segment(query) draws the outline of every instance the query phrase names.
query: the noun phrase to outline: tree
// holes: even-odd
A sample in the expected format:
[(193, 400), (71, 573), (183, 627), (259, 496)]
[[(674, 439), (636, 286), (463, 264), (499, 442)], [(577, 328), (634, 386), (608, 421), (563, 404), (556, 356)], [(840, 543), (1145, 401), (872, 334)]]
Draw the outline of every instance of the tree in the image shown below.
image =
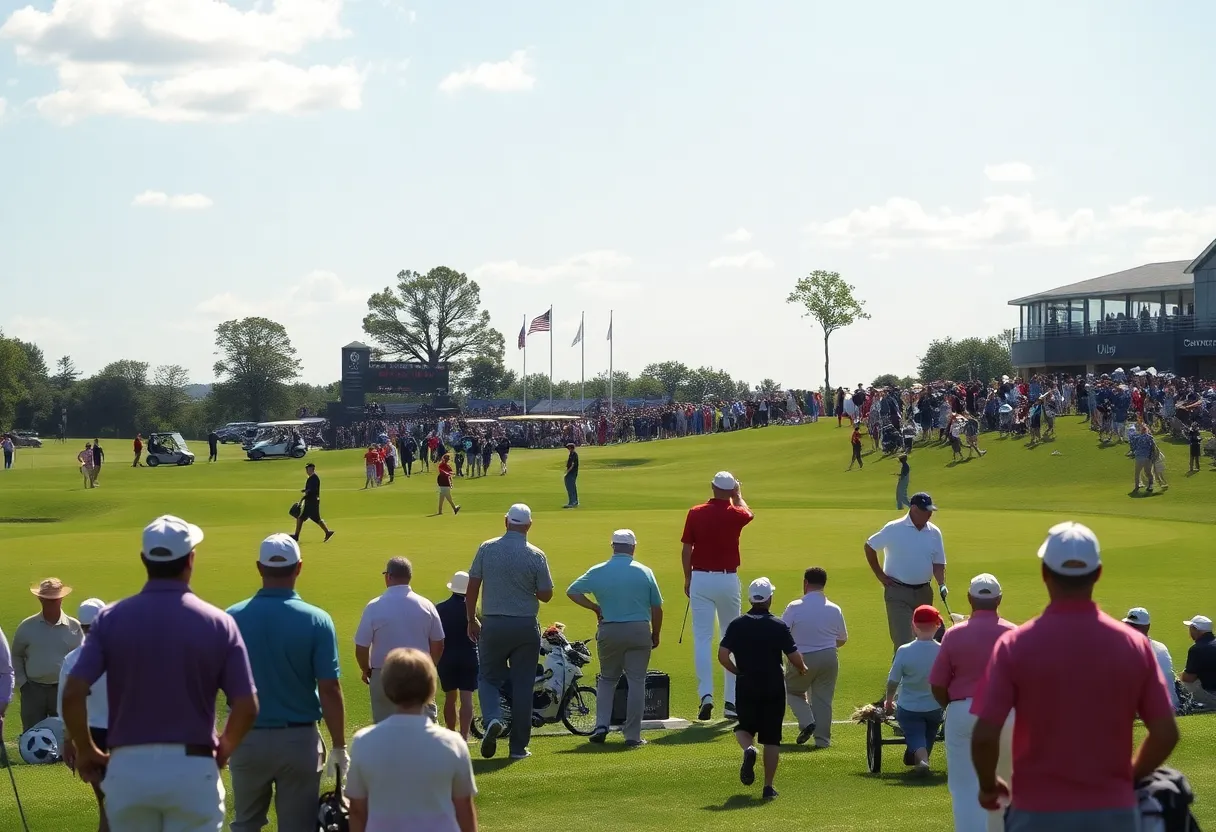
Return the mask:
[(15, 341), (24, 353), (26, 360), (20, 378), (24, 393), (17, 411), (16, 422), (26, 429), (36, 428), (49, 417), (53, 408), (53, 397), (48, 368), (43, 351), (34, 342)]
[(404, 270), (398, 273), (396, 290), (389, 286), (368, 299), (368, 312), (363, 321), (363, 329), (386, 354), (420, 362), (429, 366), (458, 363), (478, 356), (502, 354), (503, 336), (491, 327), (488, 311), (481, 308), (480, 287), (463, 273), (442, 266), (431, 269), (427, 274)]
[(830, 390), (830, 370), (829, 339), (836, 330), (847, 327), (859, 320), (872, 317), (864, 311), (864, 301), (857, 300), (854, 294), (855, 287), (845, 282), (837, 272), (815, 270), (797, 282), (794, 289), (787, 298), (787, 302), (800, 305), (805, 308), (804, 316), (814, 319), (823, 331), (825, 357), (825, 374), (824, 387)]
[(69, 390), (79, 377), (80, 373), (74, 363), (70, 356), (64, 356), (57, 360), (55, 375), (51, 379), (52, 384), (57, 390), (64, 391)]
[(782, 392), (784, 388), (777, 382), (770, 378), (764, 378), (757, 387), (757, 391), (761, 394), (766, 396)]
[(918, 368), (921, 379), (928, 381), (950, 380), (955, 381), (990, 380), (1013, 372), (1011, 357), (1005, 340), (999, 335), (985, 339), (967, 338), (956, 341), (951, 338), (933, 340), (920, 360)]
[(223, 322), (216, 329), (216, 348), (220, 359), (212, 367), (219, 381), (213, 392), (227, 407), (251, 420), (264, 421), (270, 413), (289, 407), (286, 385), (298, 378), (301, 367), (286, 329), (278, 323), (259, 316)]
[[(588, 400), (595, 399), (602, 399), (607, 400), (609, 396), (609, 377), (607, 371), (602, 371), (593, 378), (586, 381), (586, 396)], [(631, 376), (627, 371), (619, 370), (614, 370), (612, 377), (611, 393), (615, 402), (628, 398), (628, 393), (632, 380)]]
[(179, 364), (158, 366), (153, 374), (151, 403), (153, 413), (159, 429), (181, 428), (178, 422), (183, 411), (192, 400), (185, 389), (190, 382), (188, 370)]
[(900, 376), (890, 373), (877, 376), (872, 382), (871, 387), (880, 388), (895, 387), (901, 389), (906, 389), (917, 383), (917, 379), (910, 376)]
[(517, 375), (514, 371), (506, 369), (501, 360), (496, 360), (492, 357), (483, 355), (472, 358), (464, 363), (459, 386), (470, 398), (490, 399), (495, 397), (501, 391), (517, 384)]
[(750, 395), (750, 391), (741, 392), (738, 383), (724, 370), (703, 366), (691, 371), (681, 396), (684, 401), (699, 402), (707, 400), (727, 400)]
[(657, 380), (661, 386), (662, 393), (673, 398), (687, 381), (691, 372), (690, 368), (682, 362), (674, 361), (666, 361), (648, 364), (642, 371), (640, 376)]
[(658, 379), (652, 376), (640, 375), (631, 381), (628, 387), (628, 398), (647, 399), (657, 399), (670, 398), (671, 396)]
[(18, 409), (25, 396), (25, 390), (23, 378), (28, 368), (26, 354), (18, 340), (6, 338), (0, 333), (0, 429), (6, 429), (15, 419)]

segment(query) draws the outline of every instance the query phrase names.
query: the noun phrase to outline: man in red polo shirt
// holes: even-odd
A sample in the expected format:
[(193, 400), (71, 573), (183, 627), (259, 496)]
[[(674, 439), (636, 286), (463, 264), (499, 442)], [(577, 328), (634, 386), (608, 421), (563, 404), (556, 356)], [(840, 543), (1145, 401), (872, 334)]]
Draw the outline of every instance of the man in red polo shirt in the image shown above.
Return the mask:
[[(709, 720), (713, 707), (713, 648), (715, 619), (721, 632), (741, 614), (741, 592), (737, 572), (740, 565), (739, 539), (742, 529), (755, 517), (740, 494), (740, 484), (732, 474), (722, 470), (712, 480), (713, 499), (689, 509), (682, 538), (682, 561), (685, 580), (684, 589), (691, 608), (695, 666), (700, 700), (699, 720)], [(725, 715), (727, 719), (735, 719), (735, 676), (726, 670), (724, 691)]]
[[(1140, 825), (1134, 784), (1165, 763), (1180, 737), (1167, 690), (1149, 640), (1099, 610), (1091, 596), (1102, 571), (1099, 542), (1091, 529), (1070, 521), (1053, 526), (1038, 553), (1050, 601), (1042, 615), (999, 637), (985, 675), (976, 690), (971, 710), (978, 719), (972, 733), (972, 756), (979, 782), (979, 803), (991, 811), (1009, 802), (1005, 832), (1137, 832)], [(1013, 760), (1015, 791), (996, 775), (1002, 725), (1014, 709)], [(1102, 679), (1101, 695), (1086, 697), (1080, 706), (1070, 699), (1070, 693), (1085, 690), (1094, 679)], [(1133, 751), (1133, 724), (1139, 714), (1148, 732), (1140, 746)]]

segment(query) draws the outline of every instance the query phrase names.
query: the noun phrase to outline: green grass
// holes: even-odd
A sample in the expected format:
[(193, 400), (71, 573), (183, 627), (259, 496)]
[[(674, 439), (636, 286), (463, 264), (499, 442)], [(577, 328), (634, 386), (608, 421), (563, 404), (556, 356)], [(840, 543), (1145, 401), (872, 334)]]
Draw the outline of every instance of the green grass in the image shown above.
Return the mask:
[[(678, 542), (686, 508), (706, 497), (708, 479), (724, 467), (739, 475), (758, 518), (743, 534), (744, 580), (767, 574), (777, 586), (778, 607), (799, 593), (801, 570), (816, 563), (830, 570), (829, 595), (843, 606), (852, 637), (842, 652), (836, 719), (880, 694), (890, 654), (880, 590), (865, 565), (861, 542), (880, 524), (894, 517), (895, 462), (868, 455), (865, 469), (847, 473), (848, 432), (825, 423), (582, 451), (581, 510), (563, 513), (563, 453), (513, 451), (510, 475), (456, 483), (462, 515), (436, 517), (433, 474), (365, 493), (360, 451), (315, 454), (324, 485), (324, 515), (339, 534), (323, 547), (315, 527), (305, 531), (302, 595), (332, 612), (340, 634), (351, 732), (369, 721), (368, 696), (355, 671), (351, 639), (362, 605), (381, 590), (383, 562), (401, 554), (415, 562), (415, 589), (438, 601), (451, 572), (467, 567), (478, 543), (501, 532), (502, 514), (511, 502), (528, 501), (534, 511), (533, 541), (547, 552), (559, 593), (542, 618), (563, 621), (575, 639), (592, 636), (594, 621), (559, 591), (584, 570), (607, 555), (611, 530), (627, 525), (639, 534), (639, 559), (654, 569), (667, 599), (667, 625), (651, 666), (671, 674), (674, 716), (693, 716), (696, 702), (690, 643), (676, 644), (683, 609)], [(1132, 469), (1121, 448), (1098, 449), (1095, 435), (1064, 419), (1059, 440), (1036, 449), (985, 435), (986, 458), (952, 466), (948, 449), (917, 450), (912, 459), (912, 490), (930, 490), (939, 506), (957, 605), (963, 605), (967, 578), (983, 570), (997, 574), (1006, 590), (1005, 616), (1021, 622), (1042, 608), (1045, 598), (1034, 553), (1050, 524), (1073, 518), (1093, 526), (1103, 543), (1106, 572), (1098, 600), (1112, 614), (1143, 604), (1155, 617), (1154, 636), (1169, 645), (1180, 667), (1189, 641), (1181, 621), (1207, 609), (1216, 473), (1184, 477), (1185, 449), (1168, 449), (1174, 488), (1150, 498), (1128, 498)], [(949, 800), (942, 774), (926, 782), (911, 781), (896, 763), (878, 777), (865, 773), (863, 729), (837, 724), (832, 750), (787, 749), (777, 781), (782, 798), (761, 806), (758, 789), (738, 785), (738, 751), (725, 722), (653, 736), (650, 747), (624, 754), (618, 737), (602, 748), (571, 737), (538, 737), (526, 763), (476, 760), (484, 829), (528, 831), (557, 812), (585, 831), (685, 826), (707, 831), (797, 824), (813, 813), (816, 829), (844, 830), (949, 828)], [(68, 608), (91, 595), (111, 601), (136, 591), (142, 582), (139, 530), (156, 514), (176, 513), (205, 528), (193, 589), (220, 607), (249, 596), (257, 588), (256, 548), (266, 534), (289, 529), (287, 510), (303, 481), (299, 462), (244, 462), (236, 446), (224, 446), (219, 465), (133, 470), (123, 464), (127, 443), (114, 440), (99, 490), (84, 491), (72, 460), (82, 442), (19, 451), (16, 470), (0, 473), (0, 518), (41, 518), (37, 523), (0, 522), (0, 624), (10, 636), (19, 620), (37, 610), (26, 586), (52, 574), (76, 587)], [(94, 828), (91, 793), (63, 768), (17, 766), (14, 770), (33, 829), (72, 832)], [(1204, 784), (1216, 783), (1216, 717), (1183, 719), (1183, 740), (1173, 760), (1200, 790), (1199, 821), (1216, 823)], [(1102, 679), (1078, 680), (1060, 706), (1083, 712), (1087, 698), (1102, 695)], [(10, 787), (0, 782), (0, 831), (18, 829)], [(10, 742), (18, 730), (15, 706), (7, 723)]]

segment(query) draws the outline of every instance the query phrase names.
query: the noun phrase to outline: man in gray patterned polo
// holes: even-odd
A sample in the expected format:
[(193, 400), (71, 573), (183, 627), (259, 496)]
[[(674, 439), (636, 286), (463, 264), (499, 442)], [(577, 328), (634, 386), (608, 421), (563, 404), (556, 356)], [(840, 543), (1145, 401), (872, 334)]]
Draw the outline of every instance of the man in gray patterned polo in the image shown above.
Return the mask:
[[(506, 534), (481, 544), (469, 569), (466, 609), (470, 639), (477, 644), (479, 665), (478, 692), (485, 731), (481, 746), (482, 757), (494, 757), (503, 728), (499, 691), (509, 681), (512, 702), (517, 709), (512, 720), (509, 743), (510, 757), (515, 760), (528, 758), (531, 727), (530, 714), (536, 667), (540, 654), (539, 604), (549, 602), (553, 595), (553, 583), (544, 553), (526, 540), (532, 521), (529, 506), (517, 504), (508, 509), (505, 519)], [(483, 595), (480, 622), (477, 611), (479, 595)]]

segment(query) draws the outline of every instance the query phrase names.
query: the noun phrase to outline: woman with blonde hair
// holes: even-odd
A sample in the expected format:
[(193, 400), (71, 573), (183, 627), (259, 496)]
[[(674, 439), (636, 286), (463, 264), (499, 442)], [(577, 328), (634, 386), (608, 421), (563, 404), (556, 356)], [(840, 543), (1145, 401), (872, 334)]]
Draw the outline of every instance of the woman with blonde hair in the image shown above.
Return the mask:
[(458, 734), (430, 721), (425, 707), (434, 700), (437, 685), (435, 667), (429, 655), (412, 648), (396, 648), (388, 654), (380, 670), (380, 680), (387, 698), (396, 708), (394, 715), (355, 734), (350, 751), (350, 766), (344, 792), (350, 802), (350, 832), (397, 832), (401, 830), (426, 830), (430, 832), (476, 832), (478, 825), (474, 799), (477, 792), (467, 742)]

